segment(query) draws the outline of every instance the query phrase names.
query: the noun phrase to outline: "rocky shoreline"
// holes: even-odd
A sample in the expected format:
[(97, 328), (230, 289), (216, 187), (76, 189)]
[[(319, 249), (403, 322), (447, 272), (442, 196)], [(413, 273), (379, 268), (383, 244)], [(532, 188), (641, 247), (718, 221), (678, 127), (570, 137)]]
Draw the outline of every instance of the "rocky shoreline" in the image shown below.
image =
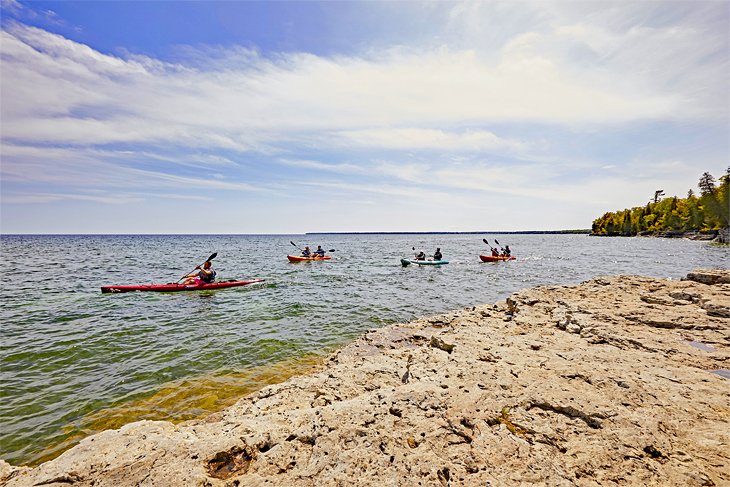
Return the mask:
[(62, 455), (35, 468), (14, 467), (0, 461), (0, 484), (10, 486), (84, 486), (391, 485), (477, 486), (550, 485), (658, 485), (709, 486), (730, 484), (730, 271), (703, 269), (680, 281), (633, 276), (599, 277), (576, 286), (545, 286), (516, 292), (507, 300), (374, 330), (332, 355), (321, 371), (271, 386), (240, 400), (235, 406), (202, 420), (173, 425), (167, 422), (140, 421), (90, 437)]
[(724, 227), (723, 229), (704, 233), (695, 231), (690, 232), (672, 231), (650, 232), (644, 232), (637, 234), (626, 234), (622, 233), (604, 234), (590, 233), (589, 236), (606, 237), (638, 237), (665, 238), (682, 238), (690, 240), (714, 242), (721, 244), (726, 244), (730, 243), (730, 229)]

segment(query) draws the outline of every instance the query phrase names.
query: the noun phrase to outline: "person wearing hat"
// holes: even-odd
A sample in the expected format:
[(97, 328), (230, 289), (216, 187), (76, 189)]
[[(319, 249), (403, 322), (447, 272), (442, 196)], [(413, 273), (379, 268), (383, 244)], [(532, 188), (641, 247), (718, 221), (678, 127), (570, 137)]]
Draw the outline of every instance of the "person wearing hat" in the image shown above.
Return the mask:
[(433, 258), (435, 261), (439, 261), (442, 260), (442, 254), (439, 247), (438, 249), (437, 247), (435, 254), (434, 252)]

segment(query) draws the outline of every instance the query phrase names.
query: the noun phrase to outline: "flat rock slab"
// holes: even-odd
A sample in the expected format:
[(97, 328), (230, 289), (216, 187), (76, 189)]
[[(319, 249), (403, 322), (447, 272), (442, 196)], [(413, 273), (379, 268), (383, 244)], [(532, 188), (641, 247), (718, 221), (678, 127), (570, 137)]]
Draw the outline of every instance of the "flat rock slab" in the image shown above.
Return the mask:
[(322, 371), (265, 388), (240, 400), (235, 406), (202, 420), (178, 423), (142, 421), (90, 437), (56, 459), (31, 469), (0, 463), (0, 478), (4, 486), (189, 486), (452, 485), (495, 486), (536, 485), (554, 486), (669, 485), (696, 486), (730, 485), (730, 381), (719, 372), (730, 370), (730, 320), (725, 313), (730, 301), (730, 272), (710, 271), (714, 277), (676, 281), (633, 276), (602, 277), (574, 286), (544, 286), (515, 293), (505, 301), (374, 330), (331, 356)]

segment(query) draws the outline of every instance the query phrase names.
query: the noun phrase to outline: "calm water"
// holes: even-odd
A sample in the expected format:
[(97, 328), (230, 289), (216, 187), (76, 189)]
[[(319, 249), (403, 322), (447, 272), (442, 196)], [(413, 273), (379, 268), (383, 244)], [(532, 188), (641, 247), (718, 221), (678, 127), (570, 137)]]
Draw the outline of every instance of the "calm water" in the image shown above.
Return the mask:
[[(3, 269), (0, 356), (2, 388), (0, 392), (1, 457), (16, 465), (50, 458), (88, 433), (141, 418), (188, 419), (228, 405), (239, 395), (309, 368), (319, 357), (369, 329), (421, 316), (502, 299), (518, 289), (543, 284), (573, 284), (598, 275), (620, 273), (679, 278), (696, 267), (727, 267), (729, 249), (685, 240), (626, 238), (593, 238), (582, 235), (496, 235), (501, 244), (509, 244), (518, 260), (506, 263), (480, 263), (477, 254), (488, 250), (480, 240), (491, 235), (302, 235), (293, 236), (1, 236)], [(267, 284), (212, 292), (100, 294), (100, 285), (175, 281), (216, 250), (219, 254), (214, 263), (219, 279), (265, 277)], [(290, 264), (284, 255), (297, 252), (289, 241), (335, 249), (333, 261)], [(402, 268), (398, 259), (412, 255), (412, 246), (431, 254), (438, 245), (451, 264), (443, 267)]]

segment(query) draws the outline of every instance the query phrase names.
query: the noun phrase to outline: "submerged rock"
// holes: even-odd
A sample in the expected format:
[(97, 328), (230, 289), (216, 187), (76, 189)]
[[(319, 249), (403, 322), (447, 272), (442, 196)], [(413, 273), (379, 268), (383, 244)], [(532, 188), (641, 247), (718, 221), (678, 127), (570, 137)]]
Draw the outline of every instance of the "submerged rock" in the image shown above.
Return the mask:
[(54, 485), (185, 486), (282, 485), (521, 485), (730, 485), (729, 449), (730, 381), (722, 374), (730, 360), (730, 321), (725, 313), (730, 302), (730, 271), (702, 271), (693, 272), (690, 280), (676, 281), (633, 276), (601, 277), (576, 286), (546, 286), (515, 293), (505, 304), (471, 307), (455, 313), (374, 330), (339, 351), (323, 371), (274, 385), (241, 399), (235, 406), (204, 419), (178, 424), (144, 421), (90, 437), (58, 458), (33, 469), (12, 467), (0, 461), (0, 483), (9, 486)]

